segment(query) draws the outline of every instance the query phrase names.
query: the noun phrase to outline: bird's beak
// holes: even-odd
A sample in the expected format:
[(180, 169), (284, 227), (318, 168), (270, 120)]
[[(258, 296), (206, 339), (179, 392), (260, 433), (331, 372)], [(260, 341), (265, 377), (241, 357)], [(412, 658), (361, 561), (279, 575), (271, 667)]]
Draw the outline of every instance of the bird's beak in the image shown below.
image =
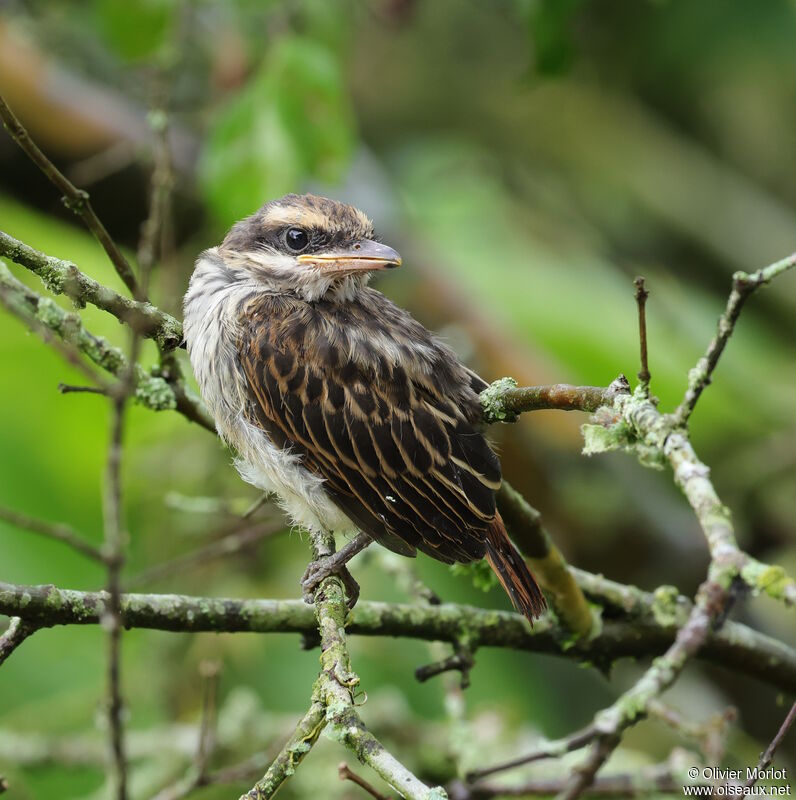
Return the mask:
[(402, 260), (399, 254), (389, 246), (370, 240), (360, 240), (345, 248), (329, 252), (299, 255), (297, 259), (299, 263), (312, 265), (322, 272), (330, 274), (348, 274), (395, 268), (401, 265)]

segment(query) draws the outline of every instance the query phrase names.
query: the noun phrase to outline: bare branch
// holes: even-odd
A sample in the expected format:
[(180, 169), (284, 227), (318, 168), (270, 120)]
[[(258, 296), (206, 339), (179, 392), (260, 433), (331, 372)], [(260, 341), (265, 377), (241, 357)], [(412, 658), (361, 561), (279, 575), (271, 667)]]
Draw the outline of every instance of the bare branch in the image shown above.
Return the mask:
[(63, 383), (59, 383), (57, 387), (59, 393), (64, 394), (86, 393), (107, 396), (107, 390), (101, 387), (72, 385)]
[(640, 383), (643, 392), (648, 393), (649, 389), (650, 377), (648, 362), (647, 330), (646, 321), (646, 303), (649, 293), (645, 285), (645, 279), (640, 276), (634, 280), (635, 291), (635, 295), (638, 311), (639, 334), (640, 350), (640, 369), (638, 376)]
[[(128, 368), (128, 373), (112, 397), (112, 409), (111, 434), (108, 450), (103, 508), (105, 541), (104, 552), (107, 569), (107, 601), (104, 606), (101, 621), (108, 634), (108, 671), (107, 675), (108, 701), (107, 713), (110, 733), (112, 758), (112, 778), (115, 797), (119, 800), (127, 800), (127, 769), (122, 716), (123, 706), (120, 671), (121, 667), (121, 640), (123, 628), (121, 605), (121, 570), (125, 561), (125, 535), (122, 528), (121, 511), (121, 475), (122, 443), (127, 397), (133, 386), (133, 370)], [(130, 364), (135, 364), (136, 346), (134, 338)]]
[(343, 781), (347, 780), (357, 785), (376, 800), (391, 800), (391, 798), (379, 792), (370, 784), (361, 777), (352, 771), (345, 762), (341, 762), (338, 766), (338, 777)]
[(104, 557), (100, 549), (88, 543), (70, 526), (60, 523), (52, 523), (34, 518), (10, 509), (0, 507), (0, 519), (15, 527), (30, 531), (65, 544), (89, 558), (100, 563), (104, 562)]
[(64, 204), (79, 216), (104, 249), (120, 277), (134, 296), (138, 296), (139, 288), (132, 268), (94, 211), (90, 203), (88, 194), (74, 186), (47, 157), (30, 137), (27, 131), (9, 107), (4, 99), (0, 95), (0, 118), (11, 136), (33, 162), (63, 195)]
[(453, 654), (439, 661), (416, 668), (414, 677), (421, 683), (446, 672), (457, 671), (461, 673), (460, 688), (465, 690), (470, 684), (470, 671), (476, 663), (471, 649), (461, 644), (457, 644)]
[(677, 426), (685, 426), (701, 394), (711, 381), (713, 372), (733, 331), (746, 301), (753, 292), (779, 275), (796, 266), (796, 252), (789, 256), (754, 273), (736, 272), (733, 277), (733, 286), (724, 311), (719, 320), (717, 332), (710, 343), (705, 354), (690, 372), (688, 388), (682, 401), (673, 416)]
[(469, 782), (494, 774), (545, 759), (559, 758), (565, 754), (583, 748), (592, 741), (598, 734), (598, 729), (591, 725), (565, 738), (549, 742), (540, 748), (526, 755), (488, 767), (471, 771), (466, 775)]
[(745, 785), (746, 790), (752, 788), (764, 774), (765, 770), (771, 765), (776, 751), (793, 725), (796, 720), (796, 702), (794, 702), (774, 738), (761, 756), (752, 776)]

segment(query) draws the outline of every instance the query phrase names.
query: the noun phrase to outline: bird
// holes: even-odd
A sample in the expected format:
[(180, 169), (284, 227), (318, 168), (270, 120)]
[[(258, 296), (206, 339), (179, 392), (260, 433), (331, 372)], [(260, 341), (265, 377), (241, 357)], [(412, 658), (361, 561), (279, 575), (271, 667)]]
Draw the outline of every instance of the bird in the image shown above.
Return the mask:
[(235, 466), (244, 480), (272, 494), (294, 525), (312, 532), (359, 532), (366, 544), (372, 540), (400, 555), (412, 557), (419, 551), (443, 563), (467, 563), (486, 558), (515, 607), (532, 622), (545, 608), (544, 597), (520, 553), (510, 540), (494, 499), (501, 482), (500, 460), (484, 435), (479, 393), (489, 385), (460, 361), (452, 349), (404, 310), (368, 284), (373, 273), (400, 267), (401, 255), (377, 238), (370, 218), (347, 203), (309, 194), (291, 194), (271, 201), (232, 226), (220, 245), (199, 254), (184, 299), (184, 334), (190, 361), (202, 396), (220, 435), (235, 453)]

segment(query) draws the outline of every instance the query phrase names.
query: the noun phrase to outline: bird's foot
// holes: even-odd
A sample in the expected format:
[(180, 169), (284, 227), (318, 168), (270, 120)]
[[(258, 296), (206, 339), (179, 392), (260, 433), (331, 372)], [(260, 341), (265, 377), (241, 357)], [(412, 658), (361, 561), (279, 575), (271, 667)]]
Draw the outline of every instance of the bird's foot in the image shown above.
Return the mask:
[(322, 581), (332, 575), (337, 575), (342, 581), (346, 594), (346, 601), (349, 609), (353, 608), (359, 598), (360, 587), (344, 563), (340, 563), (334, 555), (322, 558), (310, 563), (301, 580), (301, 584), (304, 601), (309, 604), (313, 603), (316, 590)]
[(353, 608), (357, 601), (361, 588), (346, 567), (347, 562), (371, 543), (372, 539), (367, 534), (361, 533), (349, 542), (336, 553), (311, 562), (301, 579), (301, 584), (305, 603), (313, 603), (316, 589), (325, 578), (335, 574), (342, 580), (347, 596), (347, 603), (349, 608)]

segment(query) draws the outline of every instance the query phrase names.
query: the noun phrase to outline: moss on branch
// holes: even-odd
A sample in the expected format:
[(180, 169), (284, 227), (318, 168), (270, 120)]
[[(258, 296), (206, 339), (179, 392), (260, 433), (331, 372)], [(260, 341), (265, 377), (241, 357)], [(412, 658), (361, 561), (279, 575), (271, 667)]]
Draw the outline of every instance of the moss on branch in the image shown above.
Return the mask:
[[(552, 654), (598, 664), (607, 664), (621, 657), (646, 657), (660, 655), (673, 641), (679, 626), (686, 621), (692, 604), (684, 598), (668, 599), (669, 619), (653, 612), (654, 595), (575, 570), (580, 585), (593, 600), (601, 599), (613, 609), (611, 617), (624, 608), (624, 619), (606, 619), (597, 637), (569, 644), (567, 631), (542, 618), (531, 628), (521, 615), (506, 611), (492, 611), (454, 604), (434, 606), (360, 601), (347, 617), (346, 630), (351, 635), (404, 637), (456, 644), (466, 634), (473, 647), (499, 647)], [(152, 594), (124, 594), (121, 599), (122, 618), (126, 627), (191, 632), (239, 632), (316, 634), (317, 628), (313, 608), (300, 600), (247, 600)], [(721, 631), (710, 634), (700, 657), (789, 691), (796, 691), (796, 651), (783, 643), (738, 623), (726, 623)], [(19, 617), (42, 626), (99, 623), (107, 598), (104, 592), (84, 592), (60, 589), (50, 585), (30, 586), (0, 583), (0, 614)]]
[(121, 321), (129, 325), (142, 336), (153, 339), (166, 351), (174, 349), (180, 345), (183, 335), (180, 321), (149, 303), (132, 300), (99, 283), (80, 270), (74, 263), (44, 254), (0, 230), (0, 255), (35, 273), (51, 293), (66, 295), (79, 309), (91, 304), (111, 314)]

